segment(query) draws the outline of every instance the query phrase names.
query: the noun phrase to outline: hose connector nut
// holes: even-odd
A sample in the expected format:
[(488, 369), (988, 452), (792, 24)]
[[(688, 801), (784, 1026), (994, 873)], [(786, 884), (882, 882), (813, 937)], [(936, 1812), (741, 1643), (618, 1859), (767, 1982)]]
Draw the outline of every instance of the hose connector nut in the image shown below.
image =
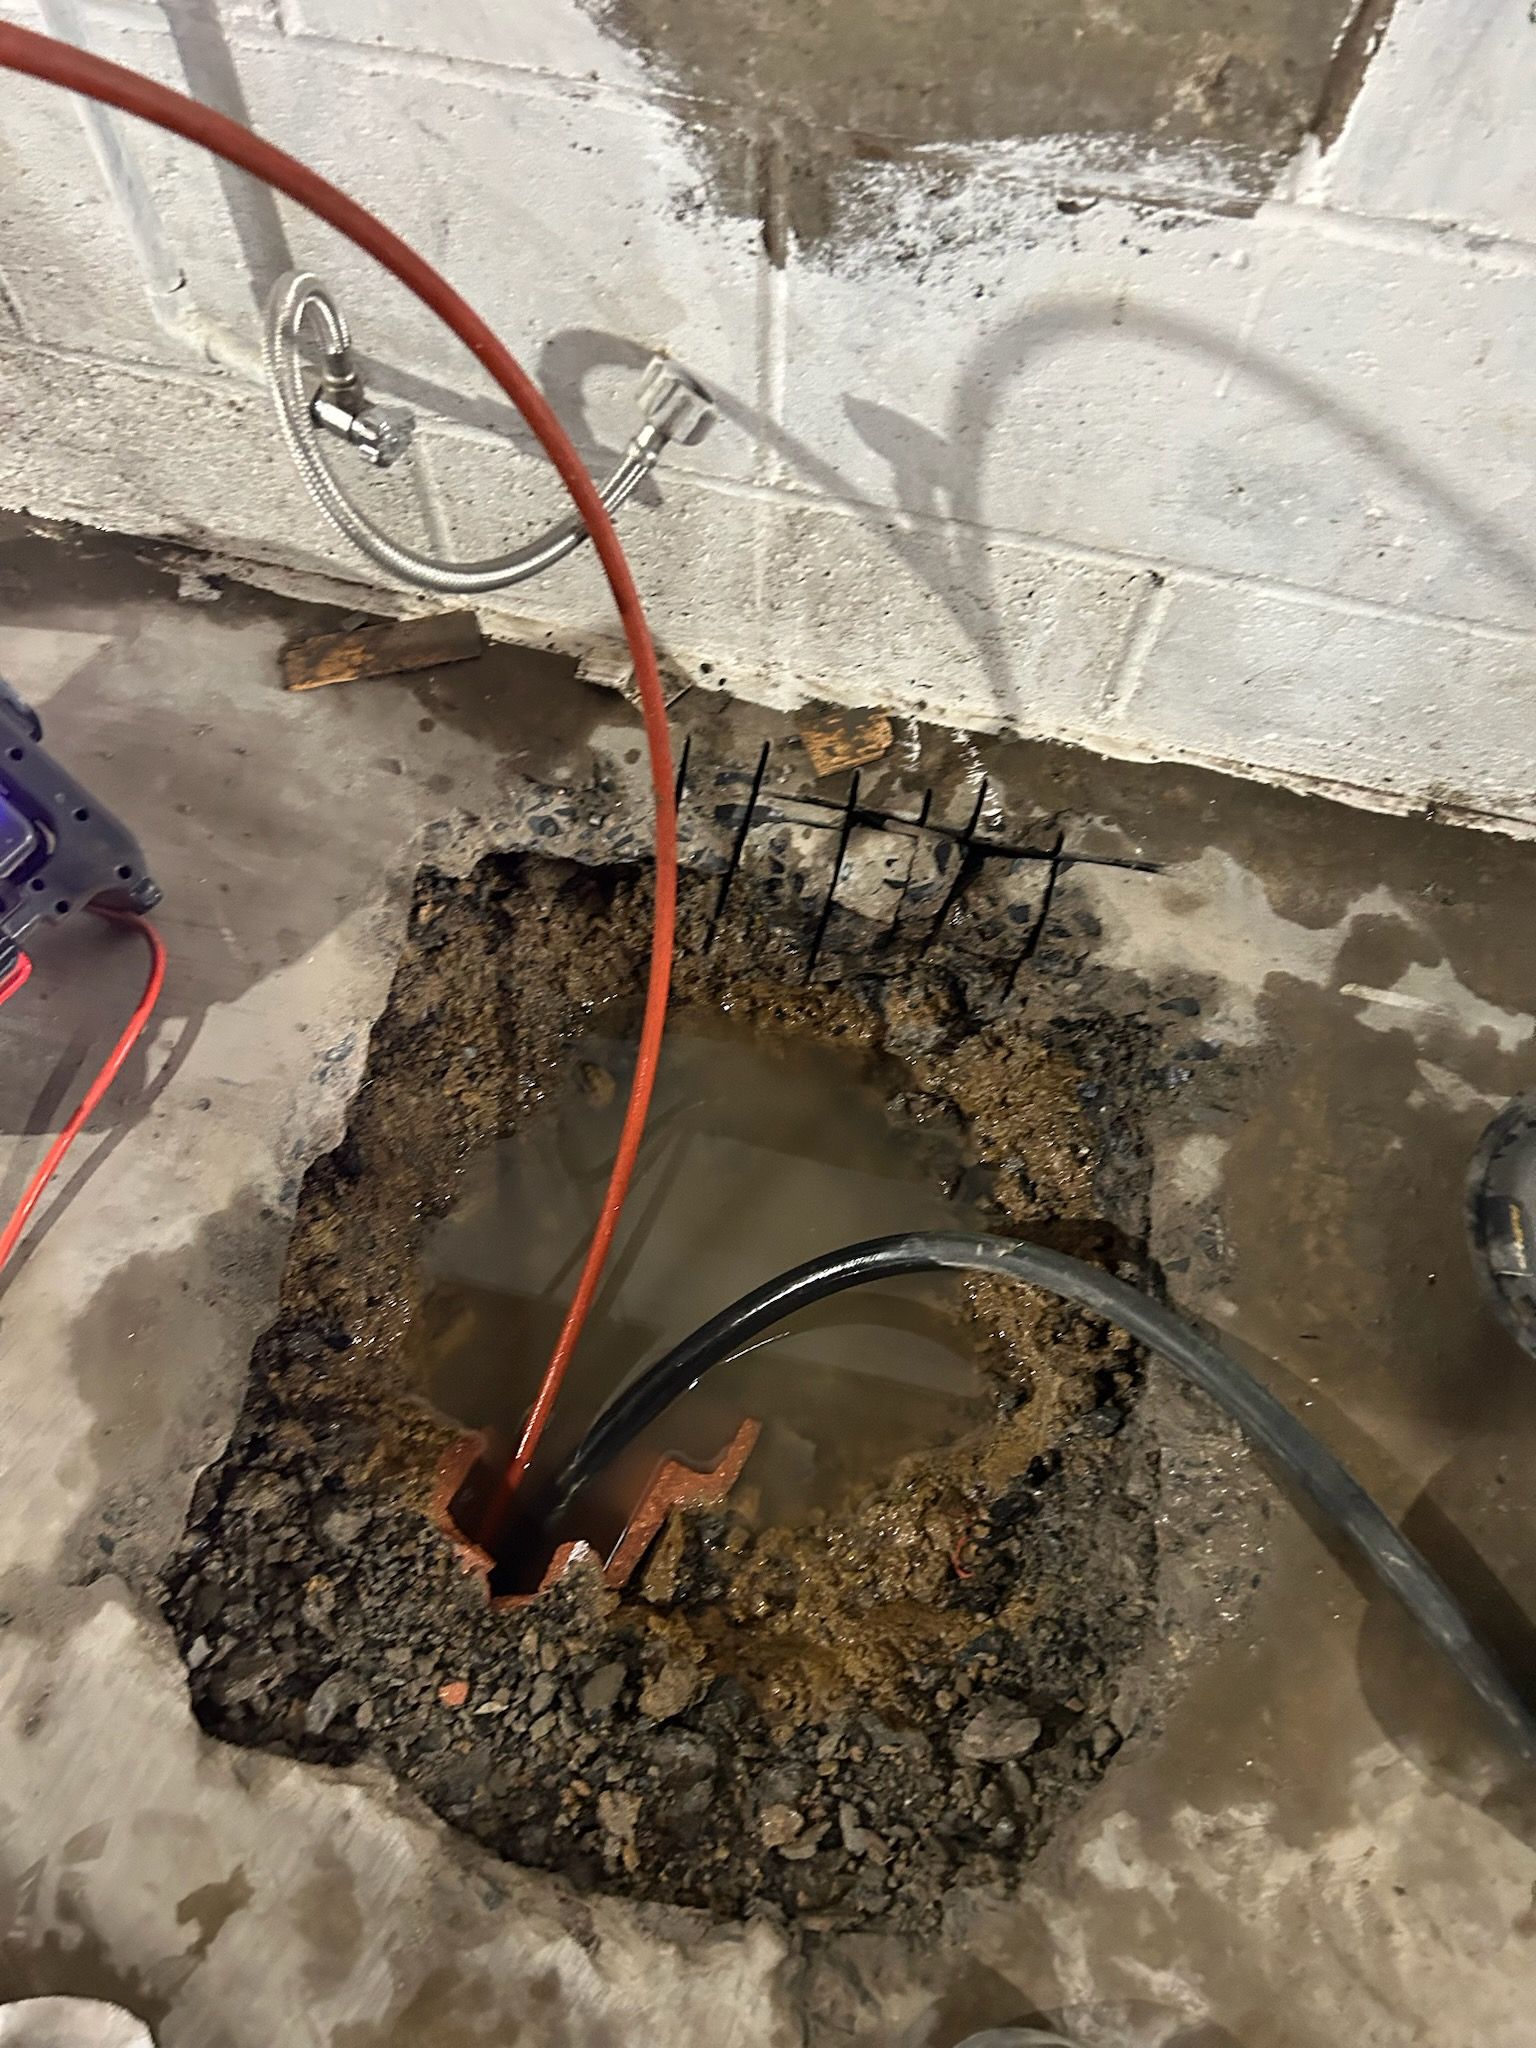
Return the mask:
[(642, 375), (636, 396), (646, 423), (658, 440), (694, 446), (703, 439), (717, 419), (717, 411), (705, 387), (669, 358), (660, 354), (653, 356)]

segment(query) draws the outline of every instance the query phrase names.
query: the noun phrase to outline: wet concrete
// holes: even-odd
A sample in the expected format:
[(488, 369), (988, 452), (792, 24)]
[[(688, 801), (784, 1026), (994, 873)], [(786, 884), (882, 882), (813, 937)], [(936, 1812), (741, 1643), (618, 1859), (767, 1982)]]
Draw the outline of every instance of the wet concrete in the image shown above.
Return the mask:
[[(747, 9), (719, 10), (662, 0), (585, 0), (599, 25), (639, 53), (662, 83), (686, 98), (715, 202), (731, 212), (761, 212), (771, 254), (784, 261), (786, 232), (805, 250), (864, 238), (881, 224), (850, 219), (835, 197), (839, 164), (906, 156), (915, 149), (1060, 137), (1074, 147), (1103, 143), (1097, 162), (1131, 173), (1159, 148), (1203, 146), (1237, 183), (1258, 191), (1314, 124), (1331, 136), (1343, 119), (1388, 11), (1373, 2), (1357, 9), (1340, 0), (1239, 0), (1130, 0), (1116, 7), (1011, 6), (996, 0), (865, 0), (831, 7), (811, 0), (757, 0)], [(743, 134), (765, 144), (757, 170), (742, 159)]]
[[(253, 1336), (270, 1315), (300, 1168), (335, 1138), (398, 943), (406, 880), (422, 854), (465, 865), (491, 836), (530, 831), (540, 785), (588, 790), (608, 827), (638, 801), (629, 715), (617, 699), (532, 674), (499, 749), (388, 683), (287, 701), (276, 691), (275, 650), (314, 614), (236, 591), (197, 607), (115, 545), (72, 555), (33, 542), (7, 547), (0, 659), (87, 780), (135, 822), (165, 877), (173, 972), (159, 1035), (93, 1129), (91, 1146), (0, 1303), (4, 1513), (0, 1518), (0, 1990), (119, 1995), (176, 2043), (480, 2041), (707, 2040), (852, 2042), (946, 2048), (968, 2028), (1041, 2011), (1091, 2043), (1313, 2048), (1464, 2039), (1523, 2048), (1536, 1979), (1529, 1802), (1428, 1654), (1277, 1491), (1251, 1564), (1258, 1584), (1155, 1738), (1127, 1748), (1066, 1834), (1001, 1903), (958, 1903), (942, 1937), (920, 1949), (870, 1936), (791, 1954), (780, 1936), (587, 1899), (480, 1857), (370, 1774), (329, 1773), (215, 1745), (196, 1731), (149, 1580), (234, 1417)], [(1155, 1132), (1154, 1239), (1174, 1299), (1205, 1317), (1401, 1514), (1519, 1670), (1525, 1670), (1536, 1557), (1528, 1478), (1536, 1445), (1536, 1378), (1473, 1291), (1459, 1222), (1462, 1165), (1494, 1100), (1533, 1077), (1533, 849), (1421, 820), (1389, 820), (1194, 773), (1095, 762), (1045, 747), (990, 749), (989, 788), (1019, 834), (1065, 839), (1034, 961), (1040, 1004), (1097, 978), (1123, 1002), (1196, 1004)], [(130, 993), (138, 968), (67, 936), (40, 946), (35, 994), (6, 1010), (5, 1186), (11, 1189)], [(901, 759), (868, 779), (892, 803), (932, 782), (938, 816), (974, 806), (974, 753), (942, 736), (900, 733)], [(694, 697), (699, 755), (750, 765), (772, 720)]]

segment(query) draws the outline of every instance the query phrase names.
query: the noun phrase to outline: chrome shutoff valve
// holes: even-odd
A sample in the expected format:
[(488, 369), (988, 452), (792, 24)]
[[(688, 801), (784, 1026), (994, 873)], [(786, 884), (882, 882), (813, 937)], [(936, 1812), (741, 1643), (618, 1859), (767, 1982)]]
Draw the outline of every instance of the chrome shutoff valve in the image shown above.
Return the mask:
[(414, 434), (415, 418), (405, 407), (382, 405), (370, 401), (348, 356), (328, 353), (319, 384), (310, 402), (310, 417), (315, 425), (345, 441), (369, 463), (380, 468), (390, 467), (408, 452)]
[[(415, 421), (407, 409), (370, 400), (352, 357), (348, 325), (333, 296), (313, 274), (295, 272), (279, 277), (268, 296), (263, 341), (264, 359), (282, 437), (317, 507), (361, 553), (398, 580), (429, 591), (468, 595), (489, 594), (543, 573), (587, 542), (587, 529), (581, 518), (566, 518), (520, 546), (486, 558), (462, 561), (427, 555), (381, 530), (324, 456), (324, 441), (338, 438), (374, 467), (389, 468), (410, 449)], [(699, 442), (717, 418), (716, 409), (704, 387), (666, 356), (658, 355), (647, 364), (637, 394), (642, 421), (597, 495), (613, 515), (652, 472), (666, 447)]]

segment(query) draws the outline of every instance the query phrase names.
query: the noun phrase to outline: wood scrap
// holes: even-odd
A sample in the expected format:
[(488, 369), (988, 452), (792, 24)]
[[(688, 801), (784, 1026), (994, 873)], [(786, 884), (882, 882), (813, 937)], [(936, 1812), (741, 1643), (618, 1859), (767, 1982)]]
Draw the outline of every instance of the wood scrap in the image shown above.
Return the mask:
[(883, 756), (892, 747), (894, 735), (891, 720), (884, 713), (815, 705), (795, 723), (817, 778), (863, 766)]
[(306, 691), (337, 683), (396, 675), (477, 658), (486, 646), (476, 613), (466, 610), (373, 625), (315, 636), (290, 644), (280, 655), (285, 690)]

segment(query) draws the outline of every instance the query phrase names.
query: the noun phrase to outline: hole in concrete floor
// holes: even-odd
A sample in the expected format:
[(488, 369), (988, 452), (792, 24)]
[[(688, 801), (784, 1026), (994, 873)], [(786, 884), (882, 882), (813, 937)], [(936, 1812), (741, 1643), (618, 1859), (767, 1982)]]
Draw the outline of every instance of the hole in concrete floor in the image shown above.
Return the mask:
[[(305, 1178), (276, 1320), (255, 1348), (246, 1402), (225, 1454), (203, 1477), (166, 1595), (201, 1723), (220, 1736), (320, 1762), (378, 1759), (445, 1818), (499, 1854), (596, 1887), (733, 1914), (775, 1912), (814, 1928), (930, 1923), (953, 1887), (1007, 1880), (1100, 1775), (1127, 1731), (1167, 1695), (1158, 1554), (1191, 1518), (1162, 1509), (1159, 1420), (1134, 1349), (1106, 1325), (1025, 1291), (979, 1281), (949, 1297), (986, 1392), (973, 1427), (936, 1294), (870, 1336), (823, 1325), (745, 1362), (739, 1399), (789, 1379), (785, 1359), (815, 1366), (776, 1419), (813, 1449), (724, 1504), (673, 1515), (633, 1578), (618, 1591), (583, 1567), (523, 1608), (492, 1604), (435, 1517), (458, 1436), (442, 1412), (501, 1425), (543, 1360), (556, 1267), (577, 1235), (569, 1188), (527, 1208), (524, 1241), (491, 1276), (511, 1297), (464, 1306), (495, 1261), (485, 1191), (525, 1200), (562, 1149), (589, 1205), (606, 1155), (601, 1097), (624, 1080), (600, 1044), (613, 990), (636, 987), (647, 940), (646, 890), (633, 872), (493, 857), (462, 881), (427, 872), (344, 1141)], [(805, 938), (744, 873), (716, 945), (704, 943), (718, 886), (690, 876), (684, 890), (678, 1038), (653, 1163), (587, 1370), (599, 1379), (640, 1362), (618, 1338), (677, 1337), (741, 1283), (854, 1227), (829, 1174), (861, 1176), (864, 1222), (941, 1213), (958, 1172), (984, 1221), (1124, 1264), (1139, 1217), (1136, 1111), (1147, 1054), (1135, 1019), (1027, 1022), (1000, 1001), (1018, 963), (953, 975), (933, 951), (850, 967), (837, 985), (804, 985)], [(941, 1444), (911, 1448), (919, 1417), (891, 1387), (930, 1370)], [(789, 1199), (769, 1219), (761, 1152), (779, 1176), (820, 1175), (798, 1218)], [(494, 1403), (480, 1365), (497, 1323), (522, 1352)], [(852, 1367), (823, 1373), (818, 1348), (836, 1338), (880, 1374), (855, 1398)], [(729, 1115), (688, 1108), (725, 1091)]]
[[(903, 1070), (862, 1050), (777, 1037), (731, 1011), (689, 1011), (672, 1019), (634, 1188), (607, 1275), (529, 1482), (557, 1469), (597, 1414), (640, 1365), (757, 1284), (830, 1248), (898, 1230), (976, 1226), (966, 1147), (953, 1123), (919, 1132), (899, 1124), (888, 1108)], [(733, 1503), (758, 1528), (834, 1507), (851, 1486), (889, 1473), (901, 1456), (947, 1443), (990, 1413), (985, 1379), (952, 1281), (892, 1282), (818, 1305), (714, 1371), (649, 1429), (552, 1532), (552, 1540), (584, 1539), (608, 1556), (662, 1457), (713, 1467), (748, 1416), (762, 1425)], [(572, 1296), (618, 1136), (634, 1058), (616, 1025), (572, 1048), (573, 1086), (515, 1132), (494, 1142), (467, 1163), (453, 1207), (425, 1243), (426, 1292), (416, 1326), (422, 1383), (437, 1408), (469, 1429), (486, 1432), (494, 1464), (506, 1459)]]

